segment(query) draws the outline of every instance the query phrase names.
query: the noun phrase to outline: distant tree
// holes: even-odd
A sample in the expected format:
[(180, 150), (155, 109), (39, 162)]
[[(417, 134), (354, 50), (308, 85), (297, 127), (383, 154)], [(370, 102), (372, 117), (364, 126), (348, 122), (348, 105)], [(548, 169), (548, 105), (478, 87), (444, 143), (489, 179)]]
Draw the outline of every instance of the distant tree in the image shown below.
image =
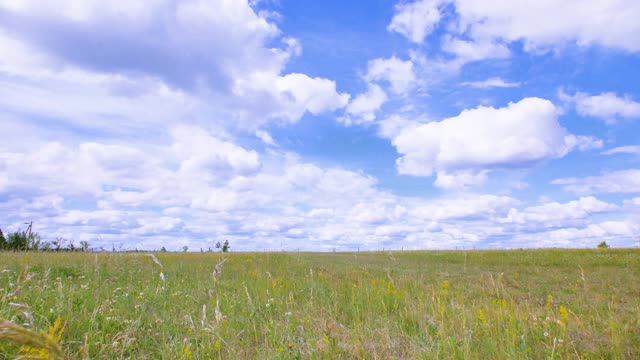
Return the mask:
[(222, 247), (222, 245), (220, 241), (218, 241), (217, 243), (216, 241), (215, 248), (217, 249), (221, 249)]
[(40, 234), (32, 232), (32, 223), (28, 223), (28, 226), (26, 230), (22, 231), (19, 230), (9, 234), (6, 240), (6, 249), (16, 251), (24, 251), (31, 250), (38, 251), (41, 241)]
[(187, 247), (186, 245), (182, 247), (183, 252), (187, 252), (188, 250), (188, 245)]
[(52, 243), (54, 250), (55, 251), (57, 252), (61, 250), (64, 245), (65, 240), (63, 238), (57, 237)]
[(611, 247), (605, 242), (607, 241), (603, 241), (599, 243), (597, 247), (601, 249), (605, 249)]
[(230, 248), (229, 241), (227, 240), (225, 240), (224, 244), (222, 246), (222, 252), (228, 252)]
[(0, 250), (2, 250), (6, 249), (7, 245), (7, 241), (1, 229), (0, 230)]
[(84, 252), (88, 252), (89, 250), (89, 242), (85, 240), (81, 241), (80, 242), (81, 250)]
[(7, 238), (7, 247), (9, 250), (18, 251), (22, 251), (27, 250), (27, 240), (20, 232), (16, 231), (17, 232), (10, 233)]
[(160, 252), (167, 252), (166, 248), (163, 246), (162, 246), (160, 250)]

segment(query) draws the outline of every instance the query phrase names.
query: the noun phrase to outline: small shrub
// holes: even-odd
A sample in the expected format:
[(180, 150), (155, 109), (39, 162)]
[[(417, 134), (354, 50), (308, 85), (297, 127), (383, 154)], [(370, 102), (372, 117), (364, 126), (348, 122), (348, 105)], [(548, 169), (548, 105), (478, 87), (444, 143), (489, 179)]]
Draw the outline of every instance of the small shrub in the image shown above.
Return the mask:
[(596, 246), (600, 249), (605, 249), (611, 247), (605, 242), (607, 241), (603, 241), (601, 242)]

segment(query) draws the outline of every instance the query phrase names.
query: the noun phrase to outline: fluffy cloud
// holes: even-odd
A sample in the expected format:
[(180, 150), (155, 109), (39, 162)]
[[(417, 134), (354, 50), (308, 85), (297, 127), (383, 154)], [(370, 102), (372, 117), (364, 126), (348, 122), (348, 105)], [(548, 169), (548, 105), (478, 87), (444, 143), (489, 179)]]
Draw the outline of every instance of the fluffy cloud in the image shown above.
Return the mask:
[(628, 169), (609, 172), (598, 176), (591, 176), (580, 178), (575, 177), (556, 179), (551, 182), (555, 185), (562, 185), (565, 190), (580, 194), (601, 193), (636, 193), (640, 192), (640, 169)]
[[(168, 135), (169, 141), (162, 145), (87, 143), (76, 145), (50, 144), (41, 148), (6, 154), (0, 160), (0, 178), (8, 179), (8, 186), (0, 188), (0, 211), (10, 214), (4, 220), (5, 230), (17, 229), (25, 219), (36, 219), (36, 229), (51, 239), (59, 236), (76, 241), (87, 240), (94, 246), (125, 248), (208, 248), (221, 238), (229, 239), (236, 250), (277, 249), (329, 250), (335, 248), (343, 250), (389, 248), (423, 249), (428, 248), (482, 247), (496, 238), (504, 239), (518, 234), (524, 222), (532, 236), (551, 227), (586, 225), (593, 214), (618, 210), (615, 206), (587, 196), (567, 203), (551, 203), (521, 208), (522, 202), (508, 196), (466, 193), (436, 198), (402, 197), (380, 190), (376, 179), (364, 173), (335, 167), (323, 167), (301, 160), (293, 154), (272, 151), (261, 155), (201, 128), (176, 127)], [(503, 247), (521, 243), (507, 242)], [(634, 199), (624, 205), (631, 208)], [(53, 171), (51, 164), (56, 164), (58, 171)], [(25, 160), (32, 166), (23, 167)], [(525, 246), (539, 246), (528, 242)]]
[(312, 78), (304, 74), (295, 73), (279, 76), (273, 73), (254, 73), (244, 78), (239, 78), (236, 82), (233, 90), (235, 95), (246, 100), (245, 104), (251, 107), (255, 106), (273, 118), (279, 118), (294, 122), (301, 118), (306, 111), (316, 115), (326, 111), (332, 111), (344, 107), (348, 102), (351, 95), (344, 93), (337, 93), (335, 82), (327, 79), (319, 78)]
[(510, 42), (523, 40), (526, 50), (538, 51), (570, 44), (581, 46), (598, 45), (626, 50), (633, 52), (640, 51), (640, 25), (636, 20), (634, 14), (640, 13), (640, 3), (632, 1), (607, 0), (603, 1), (596, 0), (590, 1), (574, 0), (559, 2), (548, 0), (538, 1), (534, 3), (525, 0), (511, 1), (499, 1), (455, 0), (455, 6), (460, 19), (460, 30), (469, 34), (473, 39), (503, 39)]
[(591, 95), (579, 92), (572, 96), (563, 96), (575, 102), (576, 110), (580, 115), (594, 117), (603, 119), (609, 123), (613, 123), (620, 119), (640, 119), (640, 103), (632, 100), (627, 96), (623, 97), (619, 97), (615, 94), (611, 92), (607, 92), (597, 95)]
[(550, 202), (540, 205), (528, 207), (521, 210), (512, 208), (506, 217), (500, 220), (501, 223), (508, 223), (527, 226), (533, 226), (537, 228), (542, 224), (547, 227), (562, 226), (566, 226), (568, 220), (584, 219), (595, 213), (615, 211), (618, 207), (590, 196), (588, 197), (582, 197), (576, 200), (565, 203)]
[[(640, 5), (634, 2), (616, 0), (592, 1), (571, 0), (560, 3), (550, 0), (545, 0), (532, 3), (526, 0), (508, 1), (448, 0), (419, 0), (411, 3), (401, 3), (396, 6), (394, 15), (387, 29), (401, 34), (414, 43), (422, 43), (427, 36), (433, 32), (443, 18), (456, 19), (447, 24), (445, 29), (449, 34), (444, 37), (443, 49), (469, 61), (491, 58), (501, 58), (509, 56), (508, 44), (522, 41), (526, 51), (541, 52), (570, 45), (585, 46), (598, 45), (633, 52), (640, 51), (640, 26), (634, 17), (640, 10)], [(450, 9), (452, 14), (443, 15), (444, 8)]]
[[(4, 109), (19, 113), (38, 114), (86, 128), (114, 131), (120, 126), (129, 128), (122, 131), (139, 130), (151, 125), (189, 121), (198, 125), (214, 122), (223, 127), (249, 128), (252, 132), (270, 120), (295, 122), (307, 112), (315, 114), (340, 108), (347, 104), (349, 95), (337, 92), (335, 81), (299, 73), (285, 74), (284, 69), (289, 60), (301, 53), (301, 46), (295, 39), (283, 36), (277, 26), (263, 13), (257, 13), (244, 1), (151, 1), (133, 6), (92, 1), (54, 1), (43, 6), (35, 1), (14, 2), (4, 1), (0, 5), (0, 49), (5, 56), (0, 61), (0, 104)], [(47, 83), (46, 88), (33, 83)]]
[[(391, 140), (400, 154), (398, 169), (409, 175), (435, 175), (436, 187), (458, 189), (485, 182), (493, 169), (520, 167), (563, 156), (570, 151), (601, 146), (597, 140), (571, 135), (558, 124), (558, 109), (545, 99), (529, 98), (502, 108), (480, 107), (438, 122), (430, 122), (426, 112), (418, 99), (441, 78), (456, 75), (467, 62), (510, 56), (510, 44), (521, 40), (529, 51), (540, 51), (586, 38), (581, 32), (566, 32), (567, 22), (555, 23), (564, 35), (542, 39), (532, 29), (506, 31), (504, 37), (488, 30), (496, 24), (508, 27), (524, 20), (513, 16), (501, 23), (493, 8), (509, 5), (488, 3), (484, 15), (466, 11), (461, 1), (422, 1), (399, 4), (387, 30), (406, 36), (414, 44), (406, 57), (382, 57), (369, 61), (362, 77), (369, 88), (353, 99), (333, 80), (286, 69), (303, 52), (300, 42), (282, 33), (270, 11), (258, 11), (245, 1), (155, 0), (139, 2), (0, 0), (0, 133), (5, 134), (0, 144), (0, 211), (3, 230), (16, 230), (30, 219), (48, 241), (58, 236), (109, 248), (208, 248), (221, 239), (229, 239), (236, 250), (344, 250), (390, 248), (422, 249), (427, 248), (484, 247), (498, 240), (505, 246), (561, 245), (582, 237), (604, 236), (623, 246), (634, 229), (630, 221), (601, 222), (601, 213), (637, 212), (638, 198), (627, 199), (621, 207), (588, 196), (563, 203), (551, 201), (533, 206), (509, 196), (458, 192), (429, 196), (401, 196), (386, 190), (389, 178), (379, 179), (345, 165), (315, 164), (285, 150), (294, 142), (282, 128), (306, 115), (344, 110), (343, 123), (368, 125), (376, 120), (380, 135)], [(567, 186), (588, 186), (588, 192), (618, 179), (580, 183), (583, 179), (560, 179)], [(516, 84), (497, 78), (462, 84), (482, 88), (511, 86)], [(403, 101), (400, 113), (375, 120), (390, 96), (389, 108)], [(428, 36), (444, 32), (440, 49), (422, 44)], [(591, 43), (628, 49), (603, 40), (605, 32), (599, 31)], [(314, 65), (303, 59), (293, 65), (302, 70)], [(427, 58), (422, 49), (443, 50)], [(530, 243), (548, 236), (558, 242)], [(622, 119), (629, 113), (621, 110), (611, 116)], [(451, 22), (436, 30), (443, 20)], [(616, 154), (630, 149), (612, 149)]]
[(380, 58), (369, 61), (367, 73), (364, 75), (364, 79), (370, 82), (383, 80), (389, 83), (394, 93), (399, 94), (403, 94), (410, 90), (416, 80), (413, 68), (413, 63), (410, 61), (404, 61), (393, 56), (391, 58), (385, 59)]
[(464, 111), (455, 117), (410, 128), (400, 133), (392, 142), (401, 156), (397, 161), (398, 171), (402, 174), (421, 176), (431, 176), (434, 172), (438, 173), (437, 185), (448, 187), (481, 182), (487, 177), (485, 170), (497, 168), (507, 168), (528, 166), (544, 160), (563, 157), (570, 151), (576, 148), (600, 147), (602, 143), (592, 138), (571, 135), (557, 122), (558, 110), (550, 101), (538, 98), (526, 98), (503, 108), (483, 107)]
[(496, 242), (492, 245), (499, 247), (568, 247), (572, 248), (581, 247), (594, 247), (601, 242), (605, 241), (609, 244), (616, 247), (625, 246), (632, 246), (634, 237), (640, 229), (639, 225), (628, 220), (623, 221), (606, 221), (590, 224), (583, 227), (571, 227), (535, 233), (519, 234), (515, 236), (508, 242)]
[(379, 86), (374, 84), (370, 84), (367, 92), (359, 95), (352, 99), (346, 108), (347, 116), (338, 119), (347, 125), (354, 124), (360, 124), (369, 123), (375, 120), (375, 112), (389, 99), (383, 89)]
[(505, 215), (509, 209), (519, 204), (517, 200), (507, 196), (487, 195), (489, 194), (480, 195), (468, 194), (455, 197), (445, 198), (416, 205), (411, 211), (411, 214), (422, 221), (429, 220), (433, 221), (454, 220), (466, 220), (493, 219)]
[(401, 3), (395, 6), (395, 13), (387, 29), (401, 34), (414, 43), (422, 43), (427, 35), (431, 33), (439, 22), (441, 18), (441, 13), (438, 6), (446, 2), (441, 0), (421, 0), (409, 3)]
[(183, 87), (193, 87), (202, 82), (212, 84), (229, 83), (230, 77), (248, 70), (279, 71), (290, 53), (263, 46), (279, 34), (278, 28), (261, 15), (255, 13), (245, 1), (210, 1), (192, 0), (176, 2), (170, 1), (150, 1), (131, 6), (121, 2), (106, 4), (100, 1), (59, 0), (42, 5), (39, 1), (25, 1), (16, 6), (14, 1), (2, 1), (0, 15), (5, 20), (0, 22), (14, 36), (53, 57), (97, 72), (136, 72), (160, 77), (168, 83)]
[(437, 172), (437, 176), (434, 185), (444, 189), (463, 189), (468, 187), (485, 183), (488, 177), (489, 170), (455, 170), (453, 171), (441, 170)]

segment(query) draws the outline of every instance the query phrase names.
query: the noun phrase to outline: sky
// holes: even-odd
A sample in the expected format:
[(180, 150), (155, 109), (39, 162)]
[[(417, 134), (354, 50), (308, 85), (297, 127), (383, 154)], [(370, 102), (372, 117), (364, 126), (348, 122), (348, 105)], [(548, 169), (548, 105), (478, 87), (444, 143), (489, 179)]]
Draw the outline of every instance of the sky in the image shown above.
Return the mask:
[(25, 228), (29, 221), (45, 240), (88, 241), (92, 248), (133, 249), (206, 250), (227, 239), (233, 251), (325, 251), (571, 247), (594, 247), (603, 240), (613, 247), (640, 247), (640, 21), (639, 0), (420, 0), (416, 1), (182, 0), (109, 1), (94, 0), (0, 0), (0, 227), (5, 233)]

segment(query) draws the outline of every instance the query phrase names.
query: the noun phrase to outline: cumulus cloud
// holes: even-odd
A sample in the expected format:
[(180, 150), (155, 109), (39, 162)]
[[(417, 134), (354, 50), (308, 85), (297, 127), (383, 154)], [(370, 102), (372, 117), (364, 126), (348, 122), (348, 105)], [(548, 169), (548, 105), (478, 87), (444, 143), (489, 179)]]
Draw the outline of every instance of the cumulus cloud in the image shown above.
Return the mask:
[(437, 176), (434, 185), (443, 189), (464, 189), (470, 186), (479, 185), (485, 183), (488, 177), (489, 170), (468, 170), (456, 170), (452, 171), (442, 170), (437, 172)]
[(548, 202), (541, 205), (527, 207), (521, 210), (511, 208), (507, 216), (499, 220), (502, 223), (508, 223), (537, 228), (541, 225), (548, 227), (563, 226), (567, 226), (567, 221), (587, 218), (593, 214), (618, 210), (619, 207), (600, 200), (592, 196), (587, 196), (566, 203)]
[[(0, 159), (0, 178), (9, 179), (8, 186), (0, 188), (0, 196), (8, 201), (0, 202), (0, 211), (9, 213), (7, 230), (17, 229), (25, 218), (36, 218), (37, 230), (50, 236), (58, 236), (77, 241), (86, 240), (96, 247), (151, 248), (167, 247), (174, 250), (186, 245), (193, 249), (212, 247), (217, 239), (227, 238), (237, 250), (278, 249), (331, 250), (377, 249), (381, 246), (408, 249), (471, 247), (482, 246), (496, 237), (501, 239), (517, 235), (523, 222), (530, 224), (526, 230), (533, 233), (544, 232), (551, 226), (575, 226), (578, 219), (584, 225), (592, 215), (619, 208), (589, 196), (566, 203), (551, 203), (523, 208), (521, 201), (508, 196), (466, 193), (427, 199), (415, 196), (398, 196), (379, 189), (376, 178), (361, 172), (335, 167), (323, 167), (302, 160), (293, 154), (274, 151), (259, 155), (227, 138), (222, 138), (201, 128), (176, 127), (168, 135), (168, 142), (162, 145), (83, 143), (78, 145), (52, 144), (42, 149), (32, 149), (3, 155)], [(60, 171), (52, 171), (50, 163), (56, 163)], [(30, 161), (31, 167), (23, 167), (23, 161)]]
[(296, 39), (284, 36), (275, 24), (263, 13), (257, 13), (244, 1), (151, 1), (137, 5), (109, 4), (99, 1), (60, 0), (43, 5), (33, 1), (0, 3), (0, 49), (4, 55), (0, 62), (0, 106), (14, 113), (38, 114), (79, 127), (126, 133), (153, 125), (188, 121), (198, 125), (214, 122), (221, 126), (254, 130), (271, 121), (295, 122), (308, 112), (315, 115), (345, 107), (350, 95), (338, 92), (334, 81), (299, 73), (285, 74), (284, 69), (291, 58), (301, 54), (301, 46)]
[(510, 56), (509, 45), (518, 42), (522, 42), (526, 51), (539, 53), (572, 45), (583, 47), (595, 45), (632, 52), (640, 52), (640, 27), (634, 16), (640, 12), (640, 6), (635, 2), (613, 0), (595, 1), (570, 0), (559, 3), (552, 1), (540, 1), (533, 3), (524, 0), (510, 1), (442, 0), (419, 0), (396, 5), (394, 15), (387, 29), (401, 34), (411, 41), (419, 44), (439, 26), (443, 19), (454, 19), (442, 26), (446, 34), (443, 39), (442, 49), (458, 57), (457, 61), (467, 62), (493, 58), (504, 58)]
[(12, 35), (44, 53), (68, 63), (98, 72), (137, 72), (160, 77), (174, 86), (193, 87), (201, 83), (228, 83), (232, 75), (249, 70), (279, 71), (290, 54), (283, 50), (269, 48), (264, 45), (279, 34), (278, 28), (242, 1), (211, 1), (191, 0), (175, 2), (154, 0), (130, 5), (120, 2), (60, 0), (43, 4), (37, 1), (21, 1), (19, 6), (12, 1), (2, 1), (0, 15), (4, 20), (0, 22)]
[(279, 118), (294, 122), (301, 118), (306, 111), (316, 115), (326, 111), (332, 111), (346, 106), (350, 98), (349, 94), (337, 92), (335, 82), (327, 79), (319, 78), (312, 78), (304, 74), (295, 73), (279, 76), (274, 73), (253, 73), (246, 77), (239, 78), (236, 82), (233, 91), (239, 97), (246, 100), (245, 104), (251, 106), (253, 105), (261, 109), (272, 118)]
[(571, 248), (582, 247), (594, 247), (601, 242), (604, 241), (613, 246), (631, 246), (633, 237), (636, 235), (640, 228), (637, 224), (629, 220), (622, 221), (604, 221), (590, 224), (580, 227), (570, 227), (534, 233), (518, 234), (513, 237), (509, 242), (495, 242), (493, 246), (500, 247), (517, 247), (521, 248), (538, 247), (567, 247)]
[(454, 220), (466, 220), (493, 219), (497, 217), (505, 215), (509, 209), (519, 204), (519, 200), (506, 196), (501, 196), (486, 194), (464, 194), (459, 196), (444, 198), (418, 204), (411, 210), (411, 214), (422, 221), (427, 220), (435, 221)]
[[(236, 250), (349, 250), (388, 247), (409, 249), (483, 247), (497, 239), (511, 239), (503, 247), (551, 236), (561, 245), (581, 236), (605, 236), (621, 243), (634, 228), (627, 222), (593, 222), (602, 212), (637, 211), (637, 198), (624, 200), (621, 207), (588, 196), (564, 203), (550, 201), (534, 206), (509, 196), (451, 191), (429, 197), (392, 194), (376, 177), (345, 165), (317, 164), (286, 151), (287, 137), (273, 127), (292, 124), (307, 114), (315, 115), (344, 110), (344, 124), (379, 124), (379, 135), (392, 140), (400, 156), (397, 166), (401, 173), (424, 176), (435, 175), (435, 186), (456, 190), (486, 182), (494, 168), (522, 167), (566, 155), (569, 151), (602, 146), (597, 139), (572, 135), (558, 124), (558, 109), (545, 99), (529, 98), (502, 108), (479, 107), (437, 122), (408, 115), (421, 110), (407, 106), (398, 114), (380, 116), (382, 106), (394, 95), (401, 101), (446, 77), (457, 73), (467, 62), (510, 56), (510, 44), (521, 40), (527, 50), (539, 51), (588, 38), (578, 30), (566, 32), (567, 22), (555, 22), (562, 36), (539, 37), (534, 29), (509, 28), (504, 37), (489, 29), (517, 24), (524, 20), (512, 16), (502, 22), (492, 8), (509, 5), (490, 3), (480, 16), (461, 5), (464, 1), (421, 1), (397, 5), (388, 30), (405, 36), (420, 49), (427, 36), (443, 33), (441, 54), (428, 58), (418, 50), (408, 52), (408, 59), (394, 56), (371, 59), (362, 77), (369, 88), (354, 98), (340, 89), (339, 81), (286, 69), (302, 52), (302, 44), (282, 32), (270, 11), (257, 11), (244, 1), (154, 0), (139, 2), (0, 0), (0, 132), (6, 134), (0, 143), (0, 210), (3, 230), (16, 230), (31, 218), (47, 241), (58, 236), (107, 248), (208, 248), (221, 238), (229, 239)], [(630, 42), (607, 40), (602, 30), (578, 45), (596, 44), (628, 49)], [(582, 179), (559, 179), (568, 187), (604, 188), (607, 178), (582, 184)], [(499, 78), (462, 84), (484, 88), (515, 85)], [(629, 111), (615, 110), (613, 117), (624, 118)], [(441, 20), (453, 20), (440, 32)], [(612, 27), (626, 27), (625, 17)], [(629, 184), (639, 176), (627, 175)], [(278, 147), (270, 134), (278, 134)], [(525, 225), (528, 238), (520, 236)]]
[(550, 48), (556, 48), (571, 44), (581, 46), (599, 45), (634, 52), (640, 51), (640, 26), (634, 16), (640, 12), (640, 3), (614, 0), (601, 1), (597, 0), (590, 1), (572, 0), (559, 3), (555, 1), (539, 1), (534, 3), (524, 0), (504, 2), (498, 1), (456, 0), (455, 7), (460, 19), (460, 30), (468, 33), (473, 39), (503, 39), (510, 42), (523, 41), (527, 51), (543, 51)]
[(414, 2), (397, 4), (395, 8), (395, 13), (390, 23), (387, 28), (388, 31), (396, 32), (404, 36), (411, 41), (415, 43), (422, 43), (426, 37), (432, 32), (441, 19), (442, 14), (439, 7), (447, 1), (437, 0), (420, 0)]
[(562, 185), (565, 190), (580, 194), (603, 193), (636, 193), (640, 192), (640, 169), (627, 169), (608, 172), (597, 176), (589, 176), (580, 178), (576, 177), (555, 179), (551, 183), (555, 185)]
[(611, 92), (607, 92), (596, 95), (591, 95), (579, 92), (573, 96), (569, 96), (564, 93), (562, 97), (571, 101), (575, 102), (576, 110), (580, 115), (594, 117), (602, 119), (609, 123), (614, 123), (620, 119), (640, 119), (640, 103), (633, 100), (629, 96), (620, 97)]
[(358, 95), (347, 105), (346, 110), (347, 115), (339, 119), (341, 121), (347, 125), (356, 124), (361, 124), (370, 123), (374, 121), (376, 117), (375, 112), (387, 101), (388, 97), (382, 88), (375, 84), (370, 84), (367, 92)]
[(369, 61), (367, 73), (364, 75), (364, 79), (370, 82), (383, 80), (389, 83), (394, 93), (399, 94), (404, 94), (412, 88), (416, 79), (413, 68), (413, 64), (410, 60), (404, 61), (394, 56), (390, 57), (392, 58), (384, 59), (380, 58)]
[(487, 170), (498, 168), (526, 167), (545, 160), (563, 157), (571, 150), (601, 147), (601, 142), (592, 138), (569, 134), (558, 122), (558, 109), (548, 100), (537, 98), (526, 98), (516, 103), (511, 103), (504, 108), (482, 107), (464, 111), (455, 117), (410, 128), (394, 138), (392, 142), (401, 156), (397, 161), (398, 171), (402, 174), (421, 176), (431, 176), (434, 172), (438, 173), (437, 185), (448, 187), (477, 183), (485, 180)]

